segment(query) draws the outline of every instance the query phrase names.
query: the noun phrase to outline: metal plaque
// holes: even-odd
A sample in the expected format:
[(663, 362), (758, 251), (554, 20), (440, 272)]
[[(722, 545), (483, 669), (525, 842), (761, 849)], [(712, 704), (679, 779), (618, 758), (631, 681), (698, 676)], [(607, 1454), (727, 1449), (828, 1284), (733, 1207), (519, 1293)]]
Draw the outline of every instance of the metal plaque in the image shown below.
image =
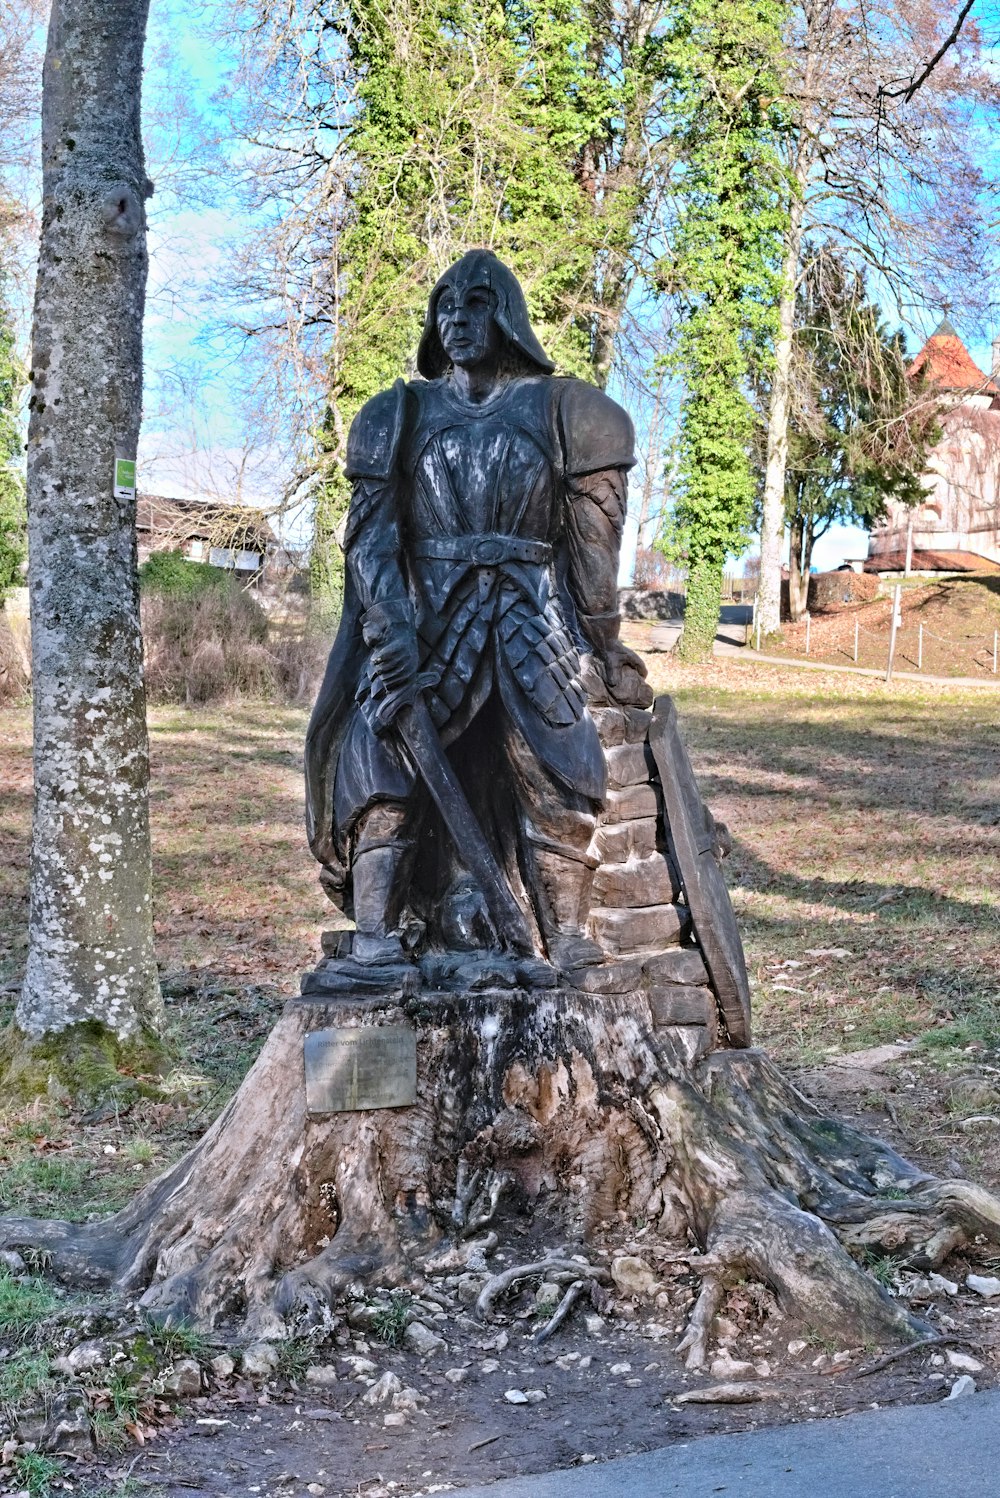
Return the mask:
[(314, 1114), (409, 1106), (416, 1102), (416, 1032), (408, 1026), (386, 1026), (340, 1027), (306, 1033), (304, 1039), (304, 1057), (307, 1112)]

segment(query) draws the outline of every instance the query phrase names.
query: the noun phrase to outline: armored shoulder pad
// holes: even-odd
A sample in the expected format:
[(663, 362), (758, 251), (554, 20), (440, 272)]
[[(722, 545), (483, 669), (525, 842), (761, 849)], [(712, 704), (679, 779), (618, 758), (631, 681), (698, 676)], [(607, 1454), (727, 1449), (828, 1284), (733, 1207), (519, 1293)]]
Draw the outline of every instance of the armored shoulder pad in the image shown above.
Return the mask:
[(352, 422), (348, 436), (345, 472), (348, 478), (388, 478), (394, 467), (401, 437), (405, 403), (405, 382), (399, 379), (390, 390), (381, 392), (365, 403)]
[(577, 476), (612, 468), (631, 468), (635, 462), (633, 423), (626, 411), (596, 387), (579, 379), (558, 380), (559, 424), (567, 474)]

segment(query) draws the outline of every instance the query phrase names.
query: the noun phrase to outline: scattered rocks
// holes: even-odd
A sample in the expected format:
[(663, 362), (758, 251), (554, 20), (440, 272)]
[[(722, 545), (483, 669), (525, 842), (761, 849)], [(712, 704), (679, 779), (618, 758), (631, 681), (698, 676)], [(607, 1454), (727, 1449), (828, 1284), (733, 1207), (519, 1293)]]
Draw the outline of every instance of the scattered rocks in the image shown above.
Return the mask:
[(801, 1339), (794, 1339), (787, 1344), (787, 1350), (790, 1356), (796, 1357), (802, 1353), (808, 1346), (807, 1342)]
[(272, 1342), (261, 1341), (248, 1345), (241, 1353), (241, 1371), (248, 1377), (267, 1377), (276, 1371), (280, 1360), (279, 1346)]
[(181, 1397), (190, 1397), (200, 1394), (202, 1385), (201, 1369), (197, 1361), (189, 1358), (180, 1360), (174, 1363), (164, 1377), (162, 1387), (165, 1394)]
[(336, 1368), (329, 1364), (317, 1364), (309, 1366), (306, 1370), (304, 1377), (307, 1385), (318, 1387), (332, 1386), (338, 1382), (338, 1376)]
[(465, 1273), (458, 1278), (456, 1285), (457, 1296), (461, 1304), (468, 1306), (474, 1306), (487, 1280), (487, 1276), (474, 1273)]
[(980, 1361), (970, 1355), (957, 1350), (948, 1349), (946, 1353), (947, 1361), (952, 1367), (964, 1372), (971, 1373), (981, 1372), (984, 1366)]
[(381, 1375), (362, 1397), (362, 1404), (372, 1407), (391, 1402), (394, 1396), (401, 1393), (403, 1387), (400, 1379), (395, 1373), (388, 1371)]
[(965, 1281), (966, 1287), (984, 1298), (990, 1299), (1000, 1296), (1000, 1278), (968, 1274)]
[(676, 1404), (699, 1403), (721, 1403), (734, 1404), (754, 1402), (764, 1397), (764, 1391), (756, 1384), (727, 1382), (714, 1385), (691, 1389), (679, 1395), (671, 1396)]
[(968, 1374), (961, 1374), (952, 1385), (945, 1402), (954, 1400), (977, 1393), (977, 1386), (974, 1379)]
[(110, 1361), (110, 1351), (106, 1342), (101, 1339), (91, 1339), (77, 1345), (64, 1355), (53, 1360), (52, 1366), (56, 1371), (74, 1374), (104, 1366)]
[(44, 1410), (24, 1416), (18, 1421), (16, 1432), (19, 1443), (32, 1445), (41, 1452), (74, 1457), (88, 1457), (92, 1455), (94, 1444), (91, 1423), (86, 1401), (82, 1393), (75, 1389), (54, 1394)]
[(505, 1390), (504, 1399), (509, 1403), (515, 1405), (527, 1405), (540, 1403), (547, 1399), (547, 1395), (543, 1390), (537, 1389), (522, 1390), (518, 1389)]
[(595, 1314), (589, 1314), (584, 1316), (584, 1326), (588, 1335), (593, 1336), (600, 1336), (606, 1329), (606, 1322), (602, 1316)]
[(343, 1360), (348, 1366), (350, 1376), (354, 1379), (364, 1379), (378, 1372), (377, 1364), (367, 1357), (356, 1354), (345, 1354)]
[(632, 1365), (627, 1362), (615, 1363), (610, 1367), (609, 1371), (612, 1376), (622, 1376), (632, 1371)]
[(229, 1379), (235, 1371), (235, 1360), (228, 1354), (219, 1354), (211, 1359), (209, 1366), (216, 1377), (220, 1379)]
[(649, 1296), (658, 1288), (657, 1278), (648, 1264), (642, 1258), (623, 1255), (613, 1259), (611, 1265), (611, 1276), (616, 1287), (622, 1295), (639, 1298)]
[(444, 1377), (447, 1381), (454, 1385), (460, 1385), (465, 1379), (467, 1369), (456, 1367), (445, 1370)]
[(403, 1338), (404, 1345), (422, 1357), (426, 1357), (447, 1347), (444, 1339), (421, 1322), (415, 1320), (406, 1327)]
[(2, 1250), (0, 1254), (0, 1267), (13, 1276), (19, 1276), (27, 1274), (27, 1266), (21, 1255), (13, 1250)]
[(712, 1361), (710, 1371), (713, 1377), (721, 1380), (736, 1381), (754, 1377), (756, 1370), (752, 1362), (733, 1359), (728, 1353), (723, 1353)]

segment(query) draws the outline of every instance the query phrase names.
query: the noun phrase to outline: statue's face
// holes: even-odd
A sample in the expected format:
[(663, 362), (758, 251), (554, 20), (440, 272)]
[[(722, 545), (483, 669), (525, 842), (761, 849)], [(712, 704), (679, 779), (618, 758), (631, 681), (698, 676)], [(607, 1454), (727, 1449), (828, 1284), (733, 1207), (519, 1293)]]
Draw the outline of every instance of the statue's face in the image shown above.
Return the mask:
[(438, 334), (444, 352), (453, 365), (469, 369), (495, 364), (498, 360), (502, 344), (502, 336), (493, 316), (493, 295), (487, 286), (472, 284), (467, 286), (446, 286), (437, 300), (436, 317)]

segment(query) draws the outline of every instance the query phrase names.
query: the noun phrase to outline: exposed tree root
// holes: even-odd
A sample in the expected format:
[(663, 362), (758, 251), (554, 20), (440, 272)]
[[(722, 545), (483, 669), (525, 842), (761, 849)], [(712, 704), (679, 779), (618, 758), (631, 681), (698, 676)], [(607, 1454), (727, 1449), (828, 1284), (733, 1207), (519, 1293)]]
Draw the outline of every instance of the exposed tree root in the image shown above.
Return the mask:
[[(429, 996), (400, 1003), (339, 1000), (290, 1003), (240, 1090), (196, 1147), (111, 1220), (83, 1226), (28, 1219), (0, 1218), (0, 1246), (44, 1248), (53, 1273), (66, 1280), (115, 1286), (163, 1320), (207, 1326), (235, 1317), (254, 1335), (279, 1335), (293, 1326), (321, 1321), (349, 1287), (370, 1282), (420, 1286), (426, 1265), (462, 1260), (461, 1239), (489, 1225), (503, 1232), (503, 1214), (539, 1213), (569, 1248), (491, 1279), (480, 1298), (484, 1315), (517, 1279), (539, 1273), (572, 1282), (553, 1320), (565, 1315), (597, 1272), (575, 1255), (607, 1222), (644, 1216), (657, 1237), (702, 1276), (702, 1286), (682, 1346), (692, 1367), (705, 1363), (716, 1313), (728, 1286), (740, 1277), (767, 1283), (792, 1318), (826, 1336), (883, 1343), (924, 1337), (928, 1331), (851, 1256), (877, 1249), (917, 1268), (934, 1267), (953, 1247), (978, 1235), (1000, 1242), (1000, 1201), (966, 1182), (937, 1181), (877, 1141), (819, 1113), (759, 1051), (716, 1051), (690, 1070), (685, 1038), (674, 1029), (655, 1029), (646, 995), (589, 996), (566, 990)], [(417, 1029), (418, 1100), (412, 1107), (312, 1116), (305, 1111), (303, 1036), (309, 1029), (408, 1022)]]

